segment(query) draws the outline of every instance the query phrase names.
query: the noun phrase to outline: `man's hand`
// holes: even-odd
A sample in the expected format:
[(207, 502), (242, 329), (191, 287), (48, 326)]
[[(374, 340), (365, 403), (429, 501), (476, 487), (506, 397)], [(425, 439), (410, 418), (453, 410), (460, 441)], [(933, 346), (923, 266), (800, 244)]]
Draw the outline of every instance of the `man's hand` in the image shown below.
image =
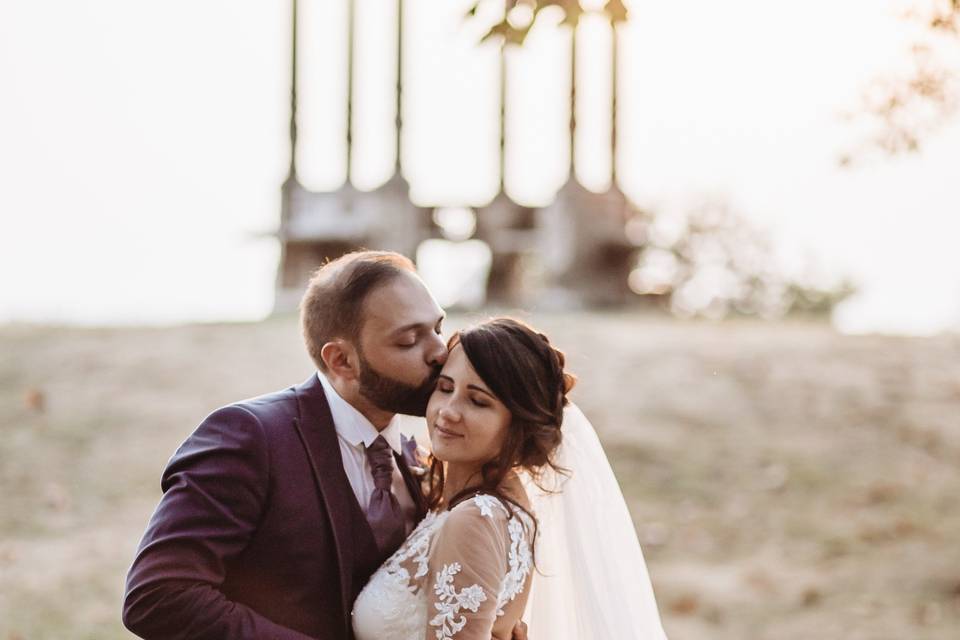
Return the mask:
[(512, 636), (512, 640), (528, 640), (527, 629), (527, 625), (521, 620), (517, 622), (517, 623), (513, 629)]

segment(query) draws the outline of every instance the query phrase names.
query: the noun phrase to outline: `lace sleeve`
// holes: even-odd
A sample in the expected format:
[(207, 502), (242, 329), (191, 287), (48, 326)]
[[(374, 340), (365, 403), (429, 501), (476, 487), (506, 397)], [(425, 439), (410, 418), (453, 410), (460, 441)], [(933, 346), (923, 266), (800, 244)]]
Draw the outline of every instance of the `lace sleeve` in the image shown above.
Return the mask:
[(437, 534), (429, 559), (428, 606), (427, 626), (425, 640), (490, 640), (497, 615), (499, 593), (508, 570), (508, 557), (510, 546), (506, 512), (496, 499), (488, 496), (478, 496), (455, 507)]

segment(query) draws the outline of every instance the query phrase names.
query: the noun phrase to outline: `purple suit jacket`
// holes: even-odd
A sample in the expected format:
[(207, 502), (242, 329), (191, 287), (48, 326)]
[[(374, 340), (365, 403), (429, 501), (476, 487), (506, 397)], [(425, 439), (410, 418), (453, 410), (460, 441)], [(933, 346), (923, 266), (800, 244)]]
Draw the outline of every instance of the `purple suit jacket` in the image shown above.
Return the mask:
[[(218, 409), (204, 420), (172, 456), (162, 476), (163, 496), (149, 523), (127, 577), (122, 619), (128, 629), (147, 640), (213, 639), (351, 640), (350, 614), (355, 597), (384, 558), (378, 552), (373, 535), (346, 477), (330, 408), (316, 374), (301, 385)], [(425, 511), (422, 494), (406, 463), (398, 456), (398, 464), (423, 515)]]

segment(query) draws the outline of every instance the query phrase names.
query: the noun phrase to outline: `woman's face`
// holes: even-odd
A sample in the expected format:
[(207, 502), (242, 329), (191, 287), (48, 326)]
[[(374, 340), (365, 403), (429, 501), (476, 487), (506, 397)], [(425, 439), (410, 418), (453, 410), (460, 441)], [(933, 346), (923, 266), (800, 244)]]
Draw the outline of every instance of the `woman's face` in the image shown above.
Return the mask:
[(427, 407), (426, 416), (433, 453), (440, 461), (478, 467), (499, 455), (511, 420), (511, 414), (504, 404), (496, 398), (473, 368), (461, 346), (457, 345), (450, 353), (439, 377), (436, 388), (431, 396)]

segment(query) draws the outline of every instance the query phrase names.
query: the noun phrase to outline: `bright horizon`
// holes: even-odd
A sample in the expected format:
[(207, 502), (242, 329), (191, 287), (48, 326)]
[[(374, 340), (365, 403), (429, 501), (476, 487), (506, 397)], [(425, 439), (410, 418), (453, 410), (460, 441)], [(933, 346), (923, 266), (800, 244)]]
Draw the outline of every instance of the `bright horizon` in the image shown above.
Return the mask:
[[(0, 141), (0, 213), (5, 217), (0, 262), (4, 275), (0, 319), (108, 324), (258, 319), (270, 312), (278, 250), (276, 241), (264, 237), (279, 221), (279, 190), (288, 162), (289, 8), (257, 3), (132, 3), (128, 0), (0, 2)], [(839, 308), (833, 321), (840, 330), (925, 334), (960, 327), (960, 222), (955, 185), (960, 183), (960, 122), (931, 136), (922, 154), (876, 159), (854, 169), (837, 168), (836, 159), (858, 132), (838, 115), (853, 108), (870, 78), (902, 67), (912, 28), (897, 15), (902, 2), (789, 3), (756, 0), (676, 2), (634, 2), (622, 35), (618, 176), (623, 190), (639, 205), (669, 214), (704, 198), (723, 200), (773, 234), (787, 263), (807, 254), (818, 257), (827, 273), (848, 275), (861, 283), (862, 295)], [(416, 202), (434, 205), (483, 205), (498, 187), (498, 64), (495, 45), (475, 45), (484, 24), (460, 20), (468, 3), (407, 0), (403, 165)], [(507, 191), (518, 201), (545, 205), (566, 177), (569, 33), (544, 25), (532, 33), (526, 49), (509, 53)], [(345, 80), (340, 60), (345, 47), (342, 6), (321, 0), (301, 0), (303, 70), (298, 171), (306, 187), (334, 190), (345, 178)], [(378, 0), (357, 0), (354, 183), (369, 189), (388, 178), (393, 166), (393, 14)], [(587, 20), (581, 32), (577, 172), (586, 187), (602, 188), (609, 176), (609, 72), (603, 56), (609, 49), (609, 31), (601, 20)]]

